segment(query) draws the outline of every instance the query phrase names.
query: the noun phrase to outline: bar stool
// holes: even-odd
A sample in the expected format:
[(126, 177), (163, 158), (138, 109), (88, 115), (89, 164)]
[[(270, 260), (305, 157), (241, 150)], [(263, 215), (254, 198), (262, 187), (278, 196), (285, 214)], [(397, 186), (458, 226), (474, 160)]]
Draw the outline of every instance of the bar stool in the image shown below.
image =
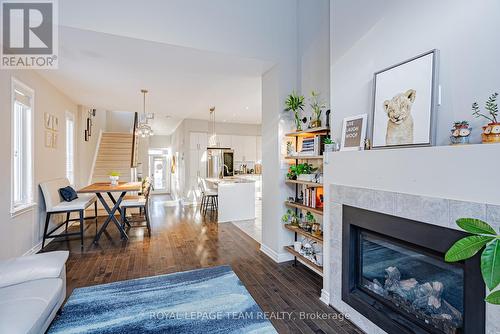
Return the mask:
[(217, 212), (218, 210), (218, 193), (217, 188), (209, 187), (205, 179), (201, 179), (200, 181), (201, 185), (202, 199), (200, 208), (200, 212), (205, 216), (208, 210), (212, 212)]

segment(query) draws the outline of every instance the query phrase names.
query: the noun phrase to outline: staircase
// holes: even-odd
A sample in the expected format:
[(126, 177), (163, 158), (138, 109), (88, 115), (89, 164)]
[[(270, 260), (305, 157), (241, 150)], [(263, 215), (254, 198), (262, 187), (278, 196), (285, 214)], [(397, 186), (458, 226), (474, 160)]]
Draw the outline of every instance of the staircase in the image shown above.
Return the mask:
[(101, 138), (93, 171), (91, 179), (91, 183), (100, 182), (109, 182), (109, 174), (112, 172), (116, 172), (120, 173), (120, 181), (128, 182), (132, 181), (131, 164), (131, 159), (133, 143), (133, 135), (130, 133), (121, 133), (103, 132)]

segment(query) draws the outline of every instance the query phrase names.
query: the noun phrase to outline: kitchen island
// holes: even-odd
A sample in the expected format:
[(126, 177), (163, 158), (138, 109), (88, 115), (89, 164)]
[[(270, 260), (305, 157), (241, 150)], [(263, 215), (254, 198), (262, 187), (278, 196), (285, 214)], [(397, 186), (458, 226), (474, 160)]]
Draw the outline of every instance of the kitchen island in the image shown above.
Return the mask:
[(252, 220), (256, 218), (255, 211), (255, 181), (245, 178), (241, 178), (237, 177), (228, 177), (221, 179), (211, 178), (207, 178), (206, 181), (214, 185), (218, 188), (218, 223), (247, 220)]

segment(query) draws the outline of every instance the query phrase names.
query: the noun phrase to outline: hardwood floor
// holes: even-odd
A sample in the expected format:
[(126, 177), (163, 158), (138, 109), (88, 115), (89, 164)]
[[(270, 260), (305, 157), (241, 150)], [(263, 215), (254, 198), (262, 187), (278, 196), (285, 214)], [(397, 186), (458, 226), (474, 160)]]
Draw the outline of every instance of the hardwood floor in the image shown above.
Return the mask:
[[(116, 227), (110, 226), (97, 245), (91, 244), (96, 230), (94, 221), (87, 221), (85, 231), (85, 248), (81, 252), (79, 239), (68, 241), (52, 242), (46, 247), (46, 251), (67, 249), (71, 251), (67, 266), (67, 296), (75, 288), (154, 275), (164, 274), (226, 264), (230, 265), (264, 312), (275, 312), (270, 320), (279, 333), (362, 333), (358, 328), (342, 317), (332, 308), (326, 306), (319, 299), (322, 282), (321, 278), (301, 265), (293, 268), (292, 263), (278, 264), (259, 251), (259, 244), (231, 223), (219, 224), (208, 219), (203, 219), (195, 208), (166, 207), (162, 197), (154, 197), (152, 204), (152, 235), (149, 239), (145, 229), (135, 228), (128, 231), (130, 238), (129, 242), (121, 241)], [(291, 316), (284, 316), (279, 312), (291, 312)], [(330, 320), (318, 319), (318, 314)], [(77, 225), (70, 229), (78, 229)]]

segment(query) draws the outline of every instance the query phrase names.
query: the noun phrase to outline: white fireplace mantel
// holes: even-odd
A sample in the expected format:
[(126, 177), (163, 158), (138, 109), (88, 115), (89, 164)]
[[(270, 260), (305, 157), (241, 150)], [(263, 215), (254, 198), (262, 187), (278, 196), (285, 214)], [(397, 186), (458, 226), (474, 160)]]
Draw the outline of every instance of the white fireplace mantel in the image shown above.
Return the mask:
[[(446, 227), (455, 228), (454, 220), (465, 215), (471, 215), (488, 221), (498, 228), (500, 227), (500, 189), (496, 181), (500, 175), (500, 145), (496, 144), (483, 145), (450, 146), (327, 153), (324, 163), (325, 211), (323, 227), (325, 246), (324, 262), (325, 264), (322, 296), (322, 300), (343, 312), (352, 316), (351, 320), (364, 330), (373, 333), (384, 333), (377, 327), (342, 301), (340, 295), (341, 254), (342, 244), (341, 230), (342, 220), (342, 203), (354, 206)], [(487, 305), (487, 333), (494, 333), (500, 330), (499, 326), (494, 319), (500, 318), (500, 306)]]

